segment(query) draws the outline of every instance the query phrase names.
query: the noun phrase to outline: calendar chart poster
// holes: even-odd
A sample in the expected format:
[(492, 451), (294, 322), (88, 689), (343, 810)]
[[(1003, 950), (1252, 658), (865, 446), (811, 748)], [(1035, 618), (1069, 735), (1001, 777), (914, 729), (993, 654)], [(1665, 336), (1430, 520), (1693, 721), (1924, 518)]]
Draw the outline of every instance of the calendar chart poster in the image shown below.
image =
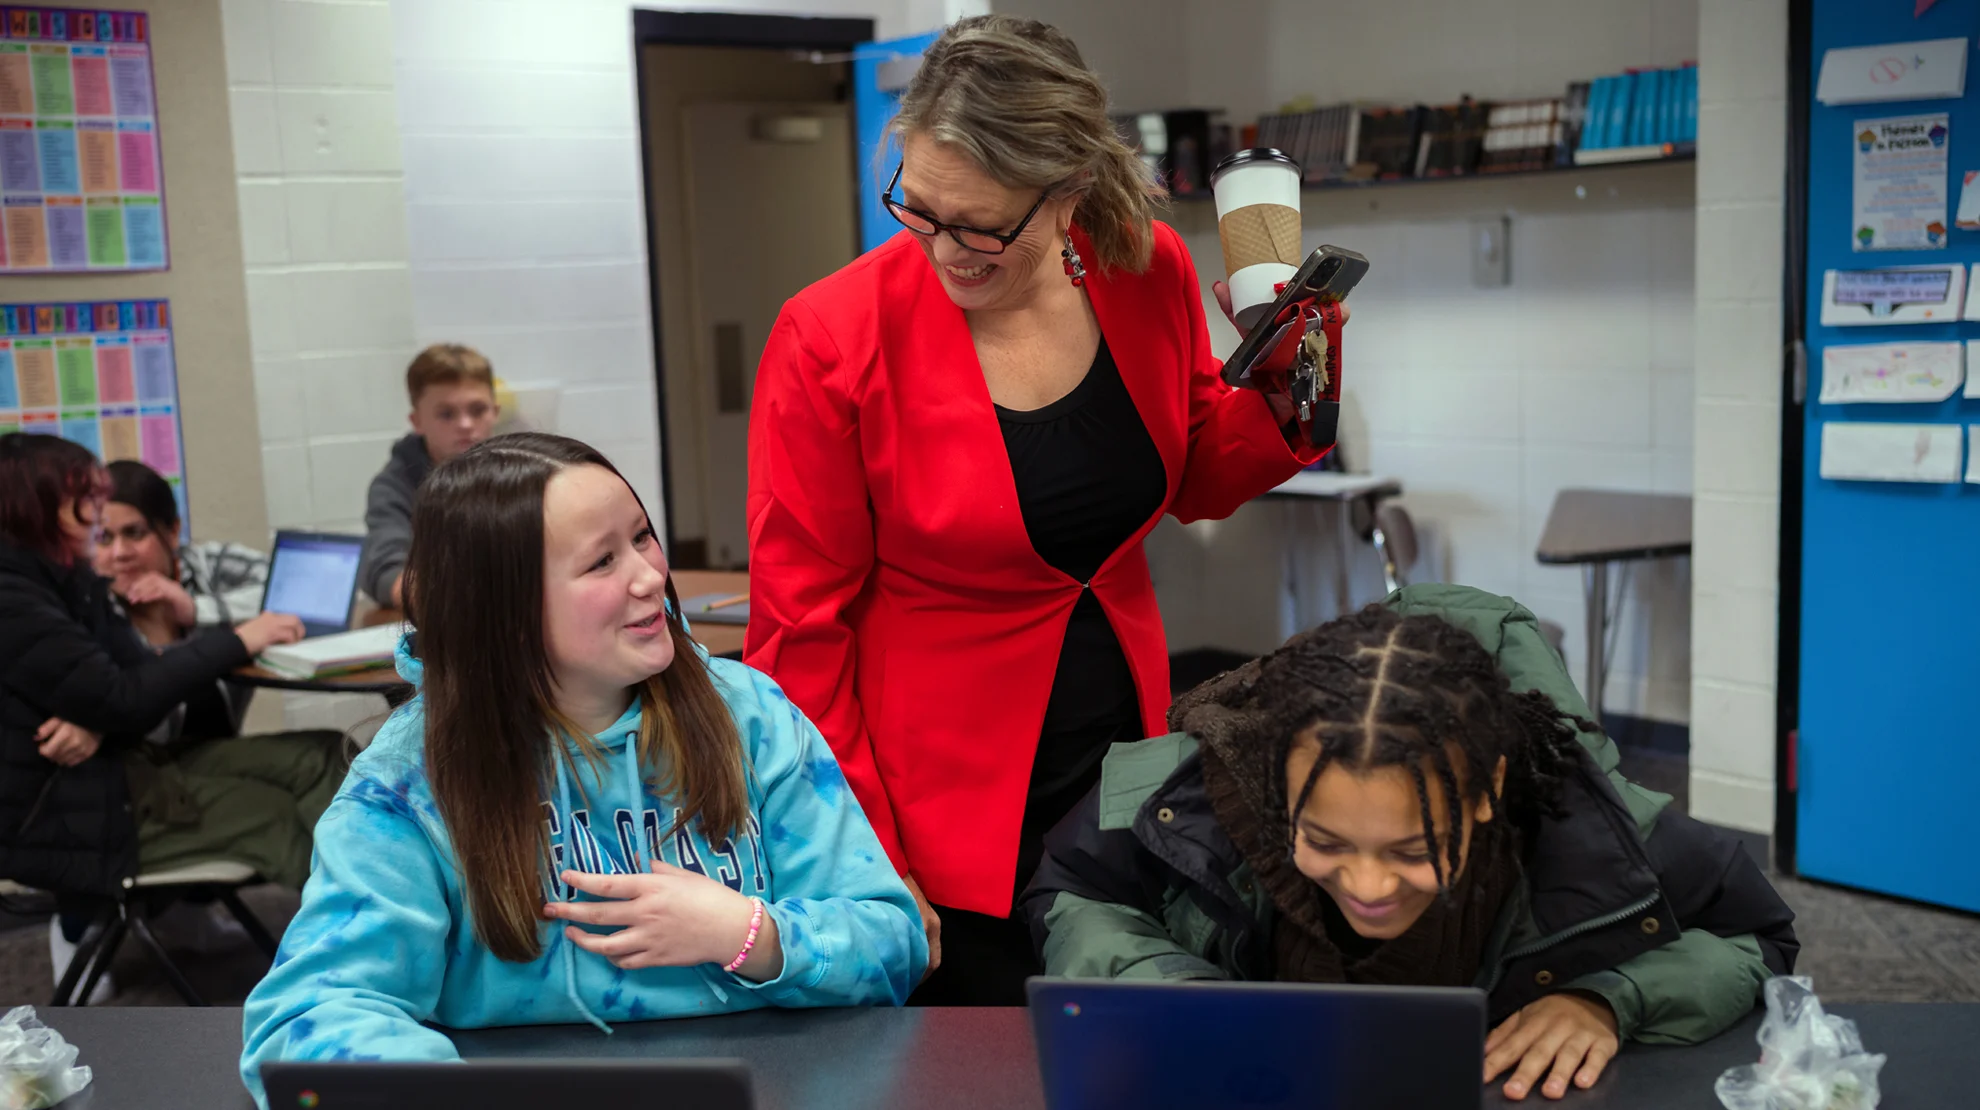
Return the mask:
[(141, 271), (167, 269), (168, 259), (148, 15), (134, 12), (29, 8), (0, 5), (0, 274)]
[(104, 460), (138, 459), (164, 475), (184, 505), (183, 441), (168, 301), (147, 300), (50, 304), (0, 304), (0, 434), (19, 431), (55, 434), (83, 445)]

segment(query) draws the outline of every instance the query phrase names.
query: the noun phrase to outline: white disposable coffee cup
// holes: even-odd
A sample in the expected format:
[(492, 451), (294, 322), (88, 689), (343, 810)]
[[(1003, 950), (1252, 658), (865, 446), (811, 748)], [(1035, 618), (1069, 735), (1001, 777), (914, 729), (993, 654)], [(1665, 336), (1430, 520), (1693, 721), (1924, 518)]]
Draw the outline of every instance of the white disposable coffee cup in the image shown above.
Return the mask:
[(1300, 201), (1301, 169), (1291, 157), (1274, 148), (1254, 148), (1236, 152), (1219, 163), (1211, 177), (1218, 219), (1220, 238), (1234, 314), (1239, 327), (1248, 330), (1276, 299), (1276, 286), (1293, 278), (1300, 261)]

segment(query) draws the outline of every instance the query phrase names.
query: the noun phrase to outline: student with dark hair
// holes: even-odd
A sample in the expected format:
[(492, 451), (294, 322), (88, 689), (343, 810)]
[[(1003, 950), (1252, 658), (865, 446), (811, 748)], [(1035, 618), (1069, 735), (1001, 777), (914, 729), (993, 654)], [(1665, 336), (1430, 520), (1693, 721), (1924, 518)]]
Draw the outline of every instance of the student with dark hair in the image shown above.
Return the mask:
[(180, 544), (181, 516), (173, 485), (147, 465), (136, 460), (117, 460), (106, 465), (111, 487), (97, 539), (95, 566), (99, 574), (112, 580), (114, 593), (125, 602), (133, 622), (155, 646), (178, 640), (195, 627), (240, 623), (257, 615), (268, 572), (267, 553), (233, 543), (214, 541)]
[(1559, 658), (1541, 640), (1531, 613), (1512, 602), (1461, 587), (1421, 586), (1296, 638), (1275, 653), (1184, 695), (1170, 715), (1177, 734), (1113, 748), (1097, 788), (1053, 834), (1024, 905), (1050, 974), (1074, 977), (1261, 980), (1480, 987), (1488, 993), (1492, 1030), (1486, 1046), (1485, 1082), (1505, 1075), (1508, 1098), (1592, 1086), (1622, 1040), (1690, 1044), (1714, 1036), (1753, 1009), (1766, 978), (1791, 972), (1797, 950), (1790, 911), (1741, 847), (1615, 774), (1615, 749), (1590, 723)]
[(607, 1023), (782, 1006), (901, 1004), (929, 958), (918, 914), (819, 733), (767, 677), (737, 662), (710, 659), (686, 633), (657, 536), (640, 500), (601, 454), (568, 438), (521, 433), (492, 439), (433, 471), (416, 503), (404, 592), (417, 633), (400, 644), (398, 668), (420, 691), (377, 734), (318, 828), (316, 868), (273, 970), (247, 1000), (243, 1077), (259, 1098), (261, 1064), (280, 1059), (452, 1059), (456, 1049), (427, 1022), (459, 1028), (535, 1023)]
[(271, 644), (294, 642), (303, 632), (298, 618), (273, 613), (155, 645), (135, 631), (120, 600), (91, 568), (93, 547), (111, 488), (105, 470), (85, 448), (53, 436), (0, 435), (0, 768), (0, 877), (58, 893), (67, 918), (50, 938), (58, 979), (81, 936), (90, 897), (115, 894), (137, 873), (219, 858), (250, 864), (269, 880), (299, 887), (309, 871), (310, 829), (342, 777), (335, 732), (199, 743), (232, 734), (234, 724), (217, 688), (219, 678)]

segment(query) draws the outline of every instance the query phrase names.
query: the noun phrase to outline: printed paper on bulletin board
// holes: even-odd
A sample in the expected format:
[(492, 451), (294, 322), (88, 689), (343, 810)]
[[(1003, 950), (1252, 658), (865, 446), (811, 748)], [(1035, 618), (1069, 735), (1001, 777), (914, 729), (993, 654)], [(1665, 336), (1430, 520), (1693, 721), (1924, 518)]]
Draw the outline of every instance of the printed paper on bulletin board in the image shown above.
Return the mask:
[(165, 269), (168, 264), (162, 176), (147, 14), (127, 12), (0, 7), (0, 273), (107, 272)]
[(59, 304), (0, 304), (0, 435), (17, 431), (59, 435), (85, 446), (103, 460), (138, 459), (159, 472), (173, 485), (185, 527), (190, 526), (183, 480), (183, 445), (170, 314), (166, 300)]
[(1941, 249), (1947, 245), (1947, 210), (1949, 134), (1949, 114), (1937, 114), (1856, 121), (1852, 142), (1854, 146), (1854, 196), (1852, 241), (1855, 251)]

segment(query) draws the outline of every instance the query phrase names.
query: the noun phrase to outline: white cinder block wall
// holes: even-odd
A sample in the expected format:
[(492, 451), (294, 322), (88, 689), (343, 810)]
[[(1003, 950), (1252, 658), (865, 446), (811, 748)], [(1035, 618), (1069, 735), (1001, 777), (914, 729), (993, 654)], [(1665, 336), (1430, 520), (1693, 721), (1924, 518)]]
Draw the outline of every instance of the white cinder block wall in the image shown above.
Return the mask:
[(1784, 165), (1787, 119), (1787, 5), (1784, 0), (1700, 0), (1701, 74), (1697, 228), (1695, 550), (1690, 812), (1702, 819), (1759, 832), (1773, 830), (1775, 767)]
[[(361, 533), (365, 491), (393, 441), (407, 430), (403, 371), (415, 347), (399, 144), (393, 97), (390, 11), (384, 0), (222, 0), (223, 19), (266, 500), (270, 526)], [(348, 728), (382, 713), (381, 698), (288, 693), (281, 699), (284, 726)]]
[[(631, 3), (619, 0), (391, 0), (390, 9), (410, 243), (412, 320), (419, 342), (462, 341), (482, 349), (512, 385), (559, 389), (558, 430), (598, 446), (621, 467), (653, 513), (661, 513), (659, 428), (648, 288)], [(944, 9), (925, 0), (807, 0), (709, 5), (668, 0), (644, 8), (755, 10), (773, 14), (875, 17), (881, 37), (908, 33), (910, 17), (939, 21)]]
[(365, 489), (394, 439), (406, 431), (403, 370), (415, 346), (398, 135), (392, 87), (390, 10), (384, 0), (222, 0), (247, 282), (248, 304), (270, 526), (361, 532)]
[[(365, 488), (405, 425), (404, 366), (420, 345), (449, 339), (478, 346), (512, 385), (558, 390), (557, 430), (593, 442), (619, 463), (655, 513), (660, 511), (658, 426), (647, 290), (631, 8), (623, 0), (223, 0), (268, 507), (272, 526), (360, 530)], [(950, 16), (954, 0), (794, 0), (786, 3), (723, 3), (722, 10), (874, 17), (884, 37)], [(671, 2), (642, 5), (691, 9), (702, 5)]]

